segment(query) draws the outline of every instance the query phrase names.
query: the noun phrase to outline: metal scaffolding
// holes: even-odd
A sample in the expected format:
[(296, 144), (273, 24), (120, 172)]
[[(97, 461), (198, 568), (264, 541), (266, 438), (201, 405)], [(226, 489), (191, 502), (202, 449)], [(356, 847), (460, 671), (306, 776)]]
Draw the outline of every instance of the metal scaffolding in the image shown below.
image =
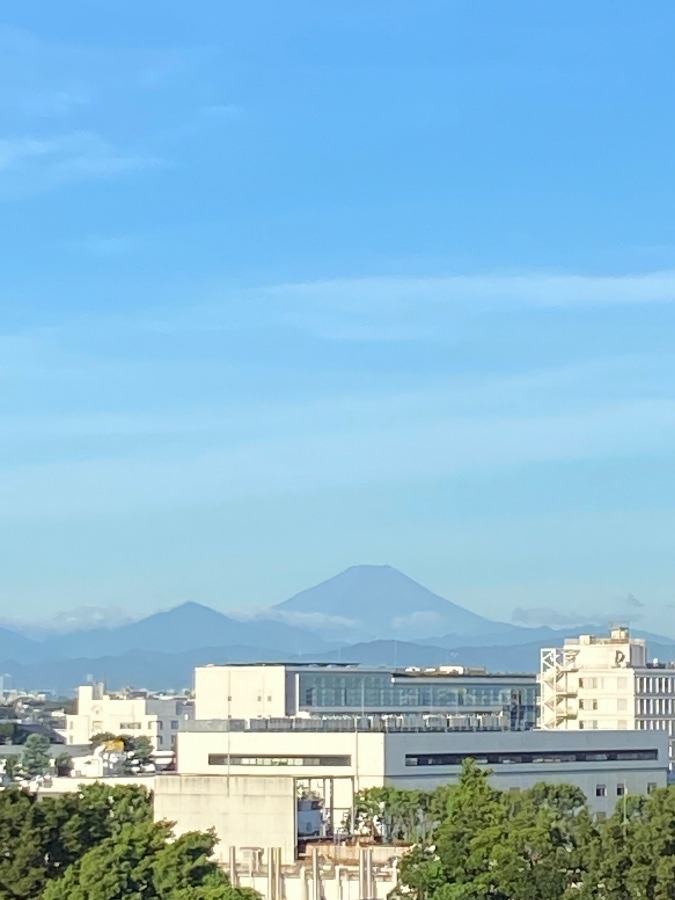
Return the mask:
[(546, 729), (568, 728), (568, 723), (578, 717), (578, 689), (577, 662), (578, 648), (542, 648), (540, 660), (540, 727)]

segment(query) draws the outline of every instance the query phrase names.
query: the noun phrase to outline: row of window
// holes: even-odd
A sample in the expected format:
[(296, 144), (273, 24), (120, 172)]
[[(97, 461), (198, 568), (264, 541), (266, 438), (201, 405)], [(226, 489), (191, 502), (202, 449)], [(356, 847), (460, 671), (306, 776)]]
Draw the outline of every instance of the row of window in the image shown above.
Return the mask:
[(208, 764), (216, 766), (283, 766), (318, 767), (351, 766), (351, 756), (320, 756), (316, 757), (302, 756), (271, 756), (267, 755), (257, 756), (248, 756), (228, 754), (208, 754)]
[(671, 736), (675, 736), (675, 720), (652, 720), (646, 721), (638, 720), (635, 727), (639, 730), (656, 730), (668, 732)]
[(675, 700), (668, 698), (640, 698), (638, 701), (638, 714), (647, 715), (673, 715), (675, 712)]
[[(605, 797), (608, 795), (607, 786), (604, 784), (596, 784), (595, 795), (597, 797)], [(627, 788), (625, 783), (618, 783), (616, 786), (616, 796), (624, 796), (627, 792)], [(647, 786), (647, 793), (652, 794), (658, 785), (654, 782), (649, 782)]]
[[(637, 694), (675, 695), (675, 675), (668, 676), (639, 676), (636, 680)], [(608, 690), (615, 689), (619, 691), (628, 689), (628, 678), (624, 676), (616, 677), (608, 677), (587, 676), (579, 678), (579, 688), (595, 690), (599, 689)]]
[[(579, 709), (587, 711), (597, 711), (599, 708), (599, 699), (579, 699)], [(624, 698), (620, 698), (616, 700), (616, 710), (620, 712), (626, 712), (628, 708), (628, 701)], [(611, 701), (605, 701), (603, 705), (605, 709), (610, 705)]]
[(640, 676), (637, 680), (637, 691), (641, 694), (647, 693), (660, 694), (675, 694), (675, 677), (671, 676)]
[(303, 673), (299, 674), (299, 695), (301, 708), (358, 708), (402, 710), (408, 708), (447, 709), (451, 710), (457, 707), (469, 707), (481, 709), (504, 708), (521, 708), (534, 711), (536, 700), (536, 685), (509, 684), (497, 683), (493, 684), (457, 683), (440, 682), (435, 684), (416, 683), (414, 679), (394, 681), (391, 675), (375, 673), (366, 674), (353, 672), (349, 673), (327, 673), (321, 674)]
[(595, 690), (600, 689), (609, 690), (613, 689), (622, 690), (626, 690), (628, 686), (628, 678), (624, 676), (618, 677), (591, 677), (587, 676), (579, 678), (578, 685), (580, 689), (590, 689)]
[(617, 761), (654, 760), (658, 759), (658, 750), (648, 750), (624, 750), (582, 751), (558, 753), (522, 753), (514, 752), (479, 754), (463, 753), (421, 754), (406, 754), (405, 759), (405, 766), (459, 766), (468, 758), (482, 765), (521, 764), (553, 764), (583, 762), (588, 763), (600, 763)]
[[(134, 722), (124, 722), (119, 724), (119, 731), (124, 732), (141, 730), (143, 726), (141, 722), (136, 721)], [(103, 730), (103, 723), (99, 722), (94, 722), (92, 726), (95, 732)], [(179, 720), (171, 720), (170, 725), (171, 730), (179, 730)], [(155, 723), (151, 721), (147, 723), (147, 731), (154, 731)], [(156, 724), (159, 731), (164, 730), (164, 722), (160, 719)], [(74, 724), (71, 719), (68, 726), (72, 729)]]

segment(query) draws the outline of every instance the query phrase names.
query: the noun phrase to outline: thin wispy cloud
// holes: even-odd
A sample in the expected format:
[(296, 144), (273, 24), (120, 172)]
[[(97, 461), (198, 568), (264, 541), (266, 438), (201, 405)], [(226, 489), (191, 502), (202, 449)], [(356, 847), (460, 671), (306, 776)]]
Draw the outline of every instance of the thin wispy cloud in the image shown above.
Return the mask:
[(196, 287), (195, 298), (189, 305), (143, 313), (147, 328), (165, 333), (190, 333), (240, 330), (264, 325), (290, 327), (330, 341), (377, 342), (429, 341), (446, 343), (465, 337), (465, 323), (495, 313), (510, 315), (560, 309), (609, 309), (616, 307), (667, 306), (675, 303), (675, 269), (634, 275), (579, 275), (574, 273), (557, 275), (534, 271), (517, 275), (463, 275), (444, 277), (395, 277), (335, 279), (261, 286), (240, 289), (209, 285)]
[(352, 340), (404, 341), (439, 337), (439, 326), (451, 327), (458, 318), (482, 313), (532, 310), (660, 304), (675, 303), (675, 271), (651, 272), (633, 275), (600, 275), (554, 274), (534, 271), (520, 274), (460, 275), (445, 277), (373, 277), (353, 279), (337, 279), (263, 287), (249, 291), (250, 298), (298, 327), (311, 329), (328, 338)]
[(132, 509), (137, 503), (155, 510), (192, 502), (217, 503), (236, 498), (362, 485), (409, 484), (497, 471), (528, 465), (657, 456), (663, 445), (675, 443), (675, 403), (641, 403), (602, 406), (580, 414), (471, 418), (431, 416), (411, 428), (410, 423), (385, 424), (381, 420), (349, 427), (349, 419), (317, 425), (309, 431), (279, 429), (252, 439), (242, 432), (227, 430), (225, 420), (209, 442), (202, 436), (177, 456), (154, 445), (132, 447), (127, 443), (120, 457), (103, 447), (87, 460), (46, 461), (35, 464), (6, 464), (0, 472), (0, 517), (6, 519), (98, 513)]
[(13, 199), (81, 180), (106, 178), (139, 169), (163, 164), (160, 160), (120, 150), (98, 135), (87, 130), (44, 137), (24, 136), (0, 139), (0, 199)]

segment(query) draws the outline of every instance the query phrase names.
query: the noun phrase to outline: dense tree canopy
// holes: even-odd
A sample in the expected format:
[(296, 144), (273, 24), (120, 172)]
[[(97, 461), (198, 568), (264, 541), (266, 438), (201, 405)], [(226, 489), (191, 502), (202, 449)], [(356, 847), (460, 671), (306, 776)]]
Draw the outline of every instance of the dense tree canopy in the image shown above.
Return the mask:
[[(356, 798), (356, 821), (361, 833), (414, 843), (401, 862), (398, 895), (413, 900), (675, 900), (675, 788), (658, 789), (649, 797), (621, 797), (615, 812), (606, 820), (593, 819), (581, 791), (569, 785), (538, 784), (526, 790), (499, 791), (490, 784), (489, 773), (468, 762), (457, 785), (446, 785), (431, 793), (383, 788), (362, 791)], [(151, 796), (143, 787), (92, 784), (77, 792), (43, 798), (12, 787), (0, 792), (0, 900), (256, 900), (256, 892), (234, 886), (213, 860), (214, 834), (192, 832), (173, 839), (169, 823), (153, 823)]]
[(170, 825), (152, 822), (151, 798), (145, 788), (133, 786), (109, 787), (101, 783), (94, 783), (79, 791), (60, 796), (39, 798), (16, 788), (0, 792), (0, 900), (115, 900), (122, 898), (139, 900), (252, 900), (253, 892), (235, 888), (210, 857), (215, 841), (213, 834), (190, 833), (172, 841)]
[[(675, 900), (675, 788), (659, 789), (649, 797), (622, 797), (614, 814), (604, 821), (593, 820), (581, 791), (569, 785), (540, 784), (523, 791), (500, 791), (490, 786), (487, 772), (468, 762), (458, 785), (445, 789), (445, 807), (440, 809), (438, 793), (434, 810), (437, 820), (426, 840), (418, 842), (401, 862), (399, 895), (424, 900), (617, 900)], [(422, 805), (431, 810), (429, 798)]]

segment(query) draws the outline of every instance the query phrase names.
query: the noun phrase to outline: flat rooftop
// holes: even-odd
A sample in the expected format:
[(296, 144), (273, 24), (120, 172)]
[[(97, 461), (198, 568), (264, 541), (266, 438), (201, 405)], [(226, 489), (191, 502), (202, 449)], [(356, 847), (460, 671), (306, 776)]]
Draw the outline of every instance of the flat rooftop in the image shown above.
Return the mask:
[(424, 722), (421, 716), (380, 716), (376, 715), (319, 717), (294, 717), (259, 719), (227, 719), (193, 720), (181, 724), (181, 732), (248, 732), (252, 733), (269, 732), (294, 732), (306, 734), (311, 733), (334, 732), (389, 733), (472, 732), (479, 731), (501, 732), (513, 730), (505, 718), (500, 721), (497, 716), (487, 713), (483, 722), (478, 714), (463, 716), (459, 715), (453, 720), (453, 716), (429, 715)]
[(206, 663), (195, 668), (284, 668), (292, 670), (353, 671), (365, 674), (388, 674), (398, 678), (512, 678), (532, 679), (536, 677), (535, 672), (492, 671), (460, 666), (413, 667), (373, 666), (347, 662), (327, 662), (289, 661), (274, 662), (256, 662)]

